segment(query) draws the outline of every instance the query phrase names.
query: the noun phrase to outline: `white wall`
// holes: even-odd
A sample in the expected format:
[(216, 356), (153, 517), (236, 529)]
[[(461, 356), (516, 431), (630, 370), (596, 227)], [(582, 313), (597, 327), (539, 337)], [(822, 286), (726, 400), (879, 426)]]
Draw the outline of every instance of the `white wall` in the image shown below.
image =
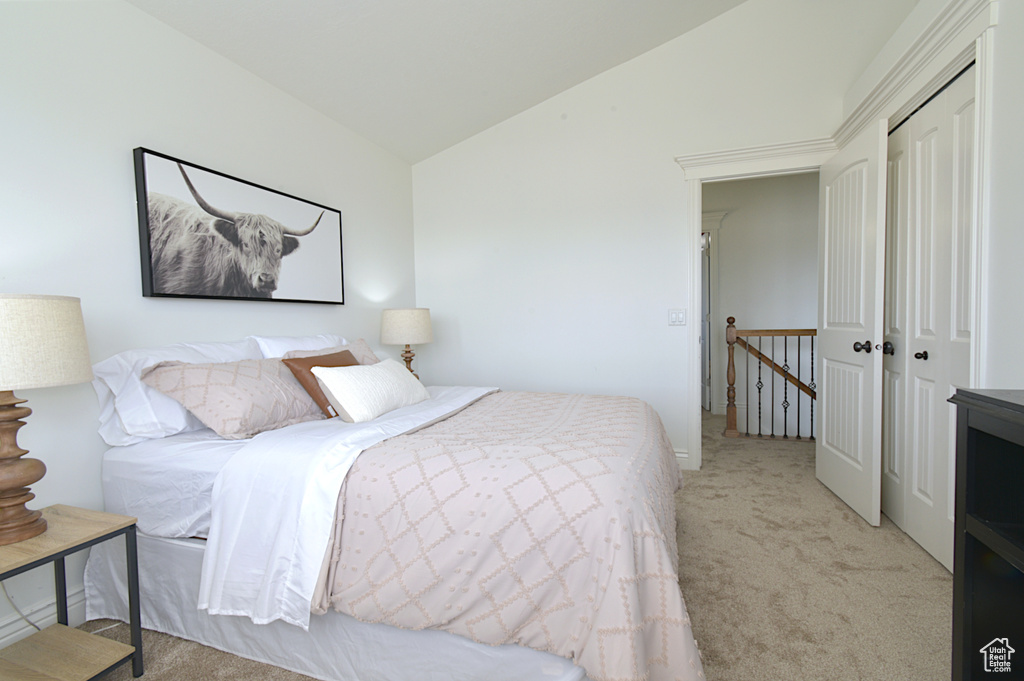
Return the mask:
[(1024, 268), (1021, 264), (1024, 253), (1024, 208), (1021, 197), (1024, 186), (1024, 135), (1021, 124), (1024, 99), (1024, 2), (1000, 2), (999, 24), (995, 31), (991, 168), (990, 197), (990, 228), (982, 245), (983, 271), (987, 273), (984, 295), (983, 321), (984, 325), (983, 348), (984, 358), (979, 387), (1018, 389), (1024, 388), (1024, 364), (1019, 351), (1024, 337), (1024, 308), (1021, 301), (1021, 292), (1024, 288)]
[[(688, 199), (676, 155), (827, 137), (840, 125), (843, 94), (880, 46), (858, 39), (861, 24), (883, 5), (876, 3), (823, 3), (800, 0), (750, 0), (700, 28), (593, 79), (414, 166), (417, 302), (433, 309), (436, 342), (419, 351), (441, 381), (495, 384), (505, 388), (627, 394), (647, 399), (659, 412), (677, 451), (688, 452), (690, 404), (690, 355), (700, 351), (689, 343), (689, 328), (667, 326), (669, 308), (687, 308), (691, 299), (689, 265), (698, 246), (688, 225)], [(689, 324), (700, 311), (688, 310)]]
[[(818, 178), (817, 172), (732, 181), (705, 183), (701, 194), (704, 213), (726, 212), (711, 247), (717, 248), (718, 274), (712, 290), (713, 321), (711, 346), (713, 362), (712, 411), (724, 415), (726, 403), (726, 357), (725, 326), (727, 317), (735, 317), (739, 329), (812, 329), (817, 327), (817, 264)], [(742, 411), (746, 408), (746, 392), (742, 389), (746, 376), (744, 354), (737, 349), (737, 402)], [(803, 344), (809, 369), (809, 342)], [(777, 402), (781, 403), (783, 393), (780, 379)], [(780, 409), (778, 433), (782, 434)], [(796, 427), (794, 411), (791, 428)], [(801, 376), (807, 382), (809, 371)]]
[[(0, 2), (0, 236), (0, 291), (80, 296), (93, 360), (97, 361), (124, 349), (191, 340), (227, 340), (256, 333), (290, 335), (328, 331), (379, 342), (379, 309), (414, 304), (410, 167), (227, 61), (120, 1), (98, 2)], [(142, 298), (132, 155), (135, 146), (143, 146), (335, 208), (342, 211), (346, 306)], [(19, 443), (48, 466), (47, 476), (34, 486), (34, 508), (61, 503), (101, 509), (100, 458), (105, 447), (96, 432), (98, 407), (93, 389), (87, 384), (65, 388), (19, 392), (34, 412), (19, 434)], [(16, 603), (29, 607), (52, 599), (52, 572), (44, 568), (7, 583)], [(69, 566), (72, 595), (81, 584), (80, 562)], [(5, 603), (0, 603), (0, 640), (9, 621)]]

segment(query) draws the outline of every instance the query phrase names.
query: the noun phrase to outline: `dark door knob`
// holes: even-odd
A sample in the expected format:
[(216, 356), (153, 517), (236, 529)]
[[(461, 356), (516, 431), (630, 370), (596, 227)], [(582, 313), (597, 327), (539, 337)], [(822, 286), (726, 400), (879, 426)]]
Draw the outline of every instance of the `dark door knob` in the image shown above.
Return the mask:
[(887, 341), (882, 344), (881, 349), (883, 354), (894, 355), (895, 350), (893, 344)]
[(862, 351), (868, 354), (872, 351), (870, 339), (864, 343), (856, 342), (852, 345), (855, 352), (860, 352)]
[(927, 351), (921, 351), (923, 352), (918, 352), (914, 354), (915, 359), (928, 360), (929, 356)]

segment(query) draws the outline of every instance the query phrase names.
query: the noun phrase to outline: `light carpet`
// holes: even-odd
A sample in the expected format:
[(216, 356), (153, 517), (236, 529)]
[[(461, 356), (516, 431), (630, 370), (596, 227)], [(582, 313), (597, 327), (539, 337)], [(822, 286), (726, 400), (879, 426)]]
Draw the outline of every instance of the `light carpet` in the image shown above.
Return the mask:
[(689, 473), (677, 499), (681, 586), (710, 681), (826, 680), (831, 681), (940, 681), (951, 677), (952, 575), (883, 515), (881, 528), (871, 527), (815, 479), (813, 443), (723, 437), (724, 416), (705, 420), (701, 471)]
[[(881, 528), (870, 527), (814, 478), (814, 445), (805, 442), (723, 438), (724, 418), (714, 416), (705, 421), (702, 471), (685, 473), (685, 487), (676, 495), (681, 584), (709, 681), (937, 681), (950, 678), (952, 579), (950, 573), (884, 517)], [(145, 677), (149, 681), (206, 681), (236, 679), (302, 681), (308, 677), (244, 659), (163, 634), (144, 631)], [(128, 643), (128, 625), (96, 620), (81, 627), (91, 631), (110, 627), (100, 634)], [(112, 681), (130, 681), (132, 668), (126, 664), (107, 677)]]

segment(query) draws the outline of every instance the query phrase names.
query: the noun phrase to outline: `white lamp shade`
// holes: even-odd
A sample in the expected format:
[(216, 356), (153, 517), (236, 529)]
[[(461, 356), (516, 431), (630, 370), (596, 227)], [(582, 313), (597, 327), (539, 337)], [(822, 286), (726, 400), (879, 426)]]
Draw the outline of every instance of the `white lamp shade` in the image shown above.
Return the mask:
[(433, 341), (429, 308), (415, 308), (413, 309), (385, 309), (382, 314), (381, 335), (381, 343), (387, 345), (410, 345), (428, 343)]
[(0, 390), (8, 391), (66, 385), (85, 382), (93, 378), (80, 302), (79, 298), (60, 296), (0, 294)]

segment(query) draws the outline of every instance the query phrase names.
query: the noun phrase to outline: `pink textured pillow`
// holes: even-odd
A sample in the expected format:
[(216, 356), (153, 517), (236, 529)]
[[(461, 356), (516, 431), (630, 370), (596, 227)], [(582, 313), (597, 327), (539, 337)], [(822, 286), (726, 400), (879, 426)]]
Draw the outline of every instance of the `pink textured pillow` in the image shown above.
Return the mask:
[(378, 363), (380, 360), (373, 352), (369, 345), (362, 339), (357, 339), (356, 341), (342, 345), (318, 350), (300, 350), (287, 352), (283, 358), (301, 358), (335, 353), (343, 351), (347, 351), (351, 352), (360, 365), (369, 365)]
[(191, 364), (176, 362), (162, 362), (146, 369), (140, 374), (143, 382), (180, 403), (205, 425), (225, 439), (245, 439), (267, 430), (272, 430), (297, 423), (325, 418), (321, 410), (284, 364), (278, 359), (256, 359), (225, 363)]

